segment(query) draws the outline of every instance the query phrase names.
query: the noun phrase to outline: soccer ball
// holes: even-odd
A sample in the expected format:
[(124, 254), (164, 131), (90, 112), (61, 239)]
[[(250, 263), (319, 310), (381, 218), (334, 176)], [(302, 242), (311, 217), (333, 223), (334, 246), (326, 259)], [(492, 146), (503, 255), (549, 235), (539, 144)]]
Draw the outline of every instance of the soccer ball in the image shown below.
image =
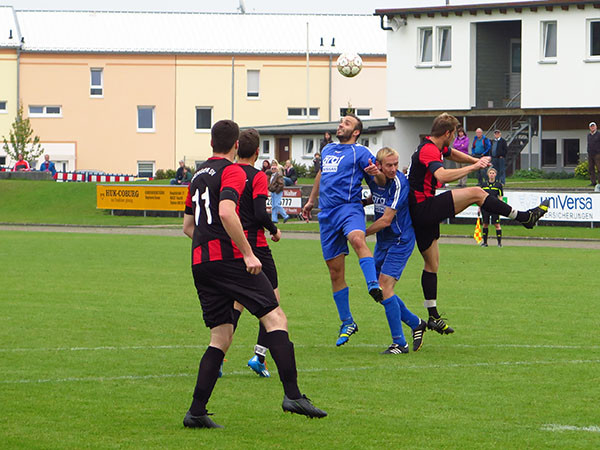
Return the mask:
[(338, 57), (337, 62), (337, 69), (343, 76), (348, 77), (353, 77), (359, 74), (362, 68), (362, 59), (358, 54), (354, 53), (343, 53)]

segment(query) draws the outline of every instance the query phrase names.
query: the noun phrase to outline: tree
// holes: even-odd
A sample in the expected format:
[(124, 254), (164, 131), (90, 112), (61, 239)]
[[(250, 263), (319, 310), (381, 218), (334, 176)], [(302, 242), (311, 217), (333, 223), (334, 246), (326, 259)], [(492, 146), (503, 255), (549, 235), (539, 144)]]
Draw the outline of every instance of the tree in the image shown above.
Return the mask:
[(3, 135), (3, 150), (10, 156), (12, 160), (17, 160), (19, 154), (23, 154), (23, 159), (29, 162), (37, 159), (45, 150), (41, 147), (39, 135), (32, 138), (34, 132), (31, 126), (29, 118), (23, 118), (23, 105), (21, 104), (18, 110), (17, 115), (11, 127), (8, 141)]

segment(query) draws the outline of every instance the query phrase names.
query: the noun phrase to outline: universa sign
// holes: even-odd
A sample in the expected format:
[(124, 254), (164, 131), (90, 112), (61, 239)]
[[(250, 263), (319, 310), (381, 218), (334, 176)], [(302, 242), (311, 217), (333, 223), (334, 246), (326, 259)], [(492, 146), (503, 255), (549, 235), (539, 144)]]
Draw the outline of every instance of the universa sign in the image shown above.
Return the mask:
[(103, 185), (97, 185), (97, 209), (135, 210), (162, 211), (184, 211), (188, 188), (187, 186), (153, 185)]

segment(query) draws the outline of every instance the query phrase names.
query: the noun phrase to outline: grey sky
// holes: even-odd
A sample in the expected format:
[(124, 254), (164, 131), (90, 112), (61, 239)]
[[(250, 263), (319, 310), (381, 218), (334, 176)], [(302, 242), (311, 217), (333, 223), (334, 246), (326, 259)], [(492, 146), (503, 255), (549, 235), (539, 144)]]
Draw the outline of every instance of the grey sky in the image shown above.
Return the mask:
[[(55, 0), (4, 0), (3, 4), (12, 6), (17, 9), (88, 10), (145, 11), (186, 11), (209, 12), (237, 12), (241, 0), (171, 0), (167, 2), (160, 0)], [(346, 0), (342, 2), (334, 0), (302, 0), (301, 2), (285, 0), (244, 0), (246, 12), (264, 13), (269, 12), (306, 13), (351, 13), (372, 14), (377, 9), (384, 9), (410, 7), (435, 6), (445, 5), (447, 0)], [(459, 5), (479, 3), (500, 3), (500, 0), (450, 0), (450, 5)], [(511, 3), (518, 0), (505, 1), (503, 3)]]

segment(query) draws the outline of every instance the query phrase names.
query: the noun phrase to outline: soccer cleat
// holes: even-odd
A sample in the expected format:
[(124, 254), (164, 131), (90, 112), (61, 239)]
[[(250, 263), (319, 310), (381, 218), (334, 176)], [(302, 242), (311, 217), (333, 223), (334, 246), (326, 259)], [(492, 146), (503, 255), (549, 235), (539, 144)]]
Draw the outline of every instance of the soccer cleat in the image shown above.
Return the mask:
[(342, 324), (340, 328), (339, 334), (338, 338), (336, 342), (336, 346), (344, 345), (348, 341), (350, 336), (358, 331), (358, 327), (356, 323), (352, 321), (352, 323), (346, 325)]
[(316, 407), (311, 403), (310, 399), (303, 395), (298, 399), (290, 399), (284, 395), (282, 406), (283, 411), (298, 414), (304, 415), (310, 418), (322, 418), (327, 416), (326, 412)]
[(257, 374), (261, 377), (269, 378), (270, 374), (266, 366), (266, 361), (265, 363), (261, 363), (257, 355), (255, 355), (248, 361), (247, 365)]
[(430, 315), (427, 325), (429, 329), (437, 332), (440, 334), (449, 334), (454, 333), (454, 329), (448, 326), (442, 318), (435, 318)]
[(545, 199), (547, 200), (542, 201), (540, 205), (527, 211), (529, 213), (529, 217), (527, 221), (521, 223), (525, 228), (532, 229), (536, 224), (541, 217), (548, 211), (549, 203), (549, 199)]
[(217, 424), (210, 418), (208, 413), (204, 415), (200, 416), (194, 416), (188, 411), (183, 419), (183, 423), (184, 427), (189, 428), (225, 428), (222, 426)]
[(498, 243), (498, 247), (500, 247), (501, 249), (502, 245), (501, 243), (500, 243)]
[(421, 319), (419, 325), (412, 331), (413, 343), (413, 352), (416, 352), (420, 350), (423, 344), (423, 335), (427, 329), (427, 322)]
[(369, 290), (369, 294), (377, 303), (381, 303), (384, 299), (383, 298), (383, 294), (381, 288), (378, 286)]
[(409, 353), (409, 349), (408, 344), (403, 347), (398, 344), (394, 343), (393, 343), (384, 351), (380, 353), (383, 354), (407, 354)]
[(485, 242), (483, 242), (479, 245), (482, 247), (488, 247), (488, 244)]

